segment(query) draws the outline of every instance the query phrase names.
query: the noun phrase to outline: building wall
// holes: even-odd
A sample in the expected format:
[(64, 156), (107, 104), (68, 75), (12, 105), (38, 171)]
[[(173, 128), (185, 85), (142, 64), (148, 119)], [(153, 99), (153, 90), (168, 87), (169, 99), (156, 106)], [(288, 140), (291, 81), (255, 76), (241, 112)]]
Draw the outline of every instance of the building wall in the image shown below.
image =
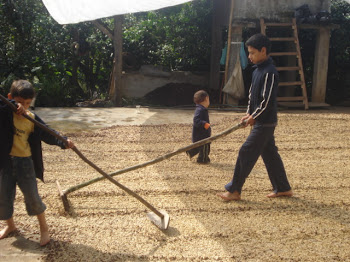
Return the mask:
[(301, 0), (236, 0), (234, 7), (234, 19), (254, 19), (262, 17), (266, 18), (277, 19), (285, 15), (294, 14), (294, 10), (298, 7), (304, 4), (308, 4), (310, 9), (311, 13), (315, 14), (322, 10), (330, 11), (330, 0), (307, 0), (309, 1)]
[(205, 88), (209, 86), (209, 73), (205, 72), (199, 74), (195, 74), (187, 71), (183, 71), (167, 72), (161, 70), (156, 67), (150, 66), (144, 66), (138, 71), (124, 73), (122, 78), (123, 84), (123, 96), (130, 98), (140, 98), (144, 96), (150, 92), (156, 89), (164, 86), (168, 84), (176, 83), (185, 85), (188, 84), (198, 86)]
[[(290, 17), (294, 15), (294, 10), (304, 4), (308, 4), (309, 7), (312, 14), (315, 14), (322, 10), (330, 11), (330, 0), (263, 0), (234, 0), (234, 9), (233, 20), (252, 20), (261, 18), (274, 19), (279, 19), (286, 16)], [(221, 15), (219, 19), (219, 24), (224, 25), (228, 25), (230, 10), (231, 0), (214, 0), (217, 2), (215, 4), (220, 11)]]

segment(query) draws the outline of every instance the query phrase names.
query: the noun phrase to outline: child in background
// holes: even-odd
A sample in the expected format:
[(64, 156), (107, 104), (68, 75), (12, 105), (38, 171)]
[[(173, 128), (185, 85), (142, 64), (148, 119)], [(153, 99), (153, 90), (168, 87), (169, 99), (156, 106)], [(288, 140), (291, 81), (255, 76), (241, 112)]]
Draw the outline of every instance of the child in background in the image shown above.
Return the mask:
[(31, 83), (25, 80), (13, 81), (8, 97), (12, 103), (17, 104), (17, 113), (13, 112), (10, 106), (0, 100), (0, 220), (6, 220), (7, 226), (0, 231), (0, 240), (6, 237), (12, 232), (16, 231), (16, 228), (13, 217), (14, 207), (14, 202), (16, 191), (16, 183), (21, 190), (23, 194), (28, 215), (32, 216), (37, 215), (40, 228), (40, 245), (43, 246), (50, 242), (50, 238), (44, 212), (46, 207), (38, 193), (37, 183), (36, 178), (43, 180), (43, 165), (41, 141), (64, 148), (71, 148), (75, 145), (68, 139), (66, 145), (55, 137), (38, 127), (32, 122), (22, 116), (24, 113), (43, 124), (45, 124), (38, 116), (28, 110), (35, 94), (34, 88)]
[[(193, 121), (192, 138), (192, 142), (194, 143), (198, 141), (202, 140), (211, 136), (211, 130), (208, 111), (207, 109), (210, 103), (209, 96), (207, 92), (203, 90), (199, 90), (194, 95), (194, 103), (196, 103), (196, 109), (194, 115)], [(209, 156), (210, 150), (210, 143), (205, 144), (199, 147), (188, 150), (186, 153), (190, 158), (198, 154), (197, 162), (200, 163), (205, 164), (210, 162)]]

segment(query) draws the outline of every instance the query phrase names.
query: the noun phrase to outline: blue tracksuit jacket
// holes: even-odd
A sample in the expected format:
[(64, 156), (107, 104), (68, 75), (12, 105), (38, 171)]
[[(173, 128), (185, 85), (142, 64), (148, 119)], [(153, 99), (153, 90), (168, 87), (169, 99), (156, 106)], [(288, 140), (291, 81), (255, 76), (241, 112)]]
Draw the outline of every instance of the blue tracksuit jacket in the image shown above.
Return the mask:
[(252, 83), (249, 92), (249, 101), (247, 110), (247, 114), (250, 114), (255, 119), (257, 124), (272, 124), (277, 125), (277, 98), (278, 84), (279, 78), (278, 73), (275, 67), (272, 62), (271, 58), (266, 59), (263, 63), (257, 64), (252, 76)]

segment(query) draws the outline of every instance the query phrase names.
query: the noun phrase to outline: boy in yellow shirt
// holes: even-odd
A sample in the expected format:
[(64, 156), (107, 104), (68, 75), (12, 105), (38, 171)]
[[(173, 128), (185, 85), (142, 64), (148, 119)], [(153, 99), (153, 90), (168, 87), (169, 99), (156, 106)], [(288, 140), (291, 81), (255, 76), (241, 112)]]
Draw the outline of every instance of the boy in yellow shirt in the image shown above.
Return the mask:
[(37, 183), (36, 178), (43, 180), (43, 165), (41, 141), (64, 148), (72, 148), (75, 145), (68, 139), (68, 145), (66, 147), (62, 141), (38, 127), (32, 122), (21, 115), (25, 114), (42, 123), (45, 124), (38, 116), (28, 110), (35, 94), (34, 89), (30, 82), (23, 80), (18, 80), (13, 82), (8, 97), (13, 103), (17, 104), (17, 111), (15, 114), (10, 107), (4, 103), (0, 101), (0, 220), (6, 220), (7, 226), (0, 231), (0, 240), (6, 237), (12, 232), (17, 230), (13, 218), (14, 202), (16, 191), (16, 183), (21, 190), (23, 194), (28, 215), (32, 216), (37, 215), (40, 228), (40, 245), (43, 246), (50, 242), (50, 237), (45, 217), (45, 213), (46, 207), (38, 193)]

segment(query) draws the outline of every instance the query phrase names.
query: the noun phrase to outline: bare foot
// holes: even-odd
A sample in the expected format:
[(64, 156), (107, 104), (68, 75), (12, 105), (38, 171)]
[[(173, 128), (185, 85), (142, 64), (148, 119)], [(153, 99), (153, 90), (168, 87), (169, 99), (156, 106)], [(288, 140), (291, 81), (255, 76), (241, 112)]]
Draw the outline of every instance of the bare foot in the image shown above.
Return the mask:
[(48, 231), (43, 231), (45, 232), (41, 232), (40, 245), (40, 246), (44, 247), (43, 246), (47, 245), (50, 241), (50, 236)]
[(16, 227), (13, 227), (7, 226), (1, 231), (0, 232), (0, 239), (4, 239), (5, 238), (12, 232), (16, 231)]
[(241, 200), (241, 198), (240, 194), (236, 191), (233, 193), (227, 191), (227, 192), (222, 193), (218, 193), (217, 196), (221, 197), (225, 202), (232, 201), (236, 201)]
[(271, 198), (280, 197), (282, 196), (289, 197), (293, 196), (293, 194), (292, 190), (288, 190), (290, 191), (280, 192), (275, 193), (273, 192), (267, 195), (267, 197)]

